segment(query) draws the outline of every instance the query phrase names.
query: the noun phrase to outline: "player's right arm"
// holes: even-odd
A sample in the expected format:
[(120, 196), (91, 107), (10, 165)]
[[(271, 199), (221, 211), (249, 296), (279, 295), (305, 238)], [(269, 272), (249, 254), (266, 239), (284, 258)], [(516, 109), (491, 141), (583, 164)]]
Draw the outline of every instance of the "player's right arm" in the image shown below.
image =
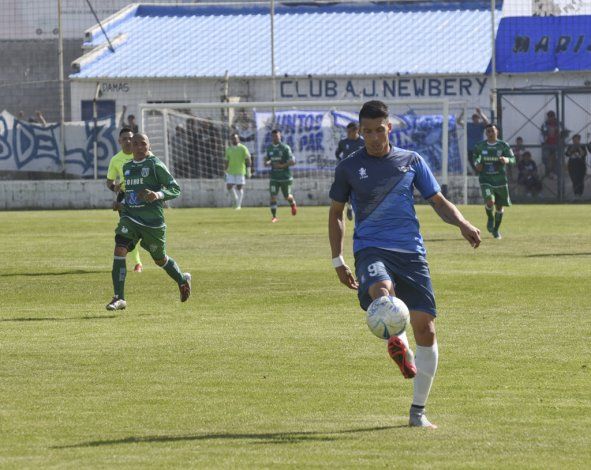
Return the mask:
[(341, 154), (343, 151), (343, 140), (339, 140), (337, 148), (335, 152), (335, 157), (337, 161), (340, 161), (341, 159)]
[(474, 167), (476, 171), (478, 173), (482, 171), (483, 167), (481, 151), (481, 147), (482, 148), (480, 143), (479, 143), (475, 145), (473, 152), (474, 155), (473, 160)]
[(117, 179), (117, 171), (115, 165), (114, 159), (113, 157), (109, 163), (107, 174), (106, 185), (108, 189), (116, 193), (119, 191), (120, 184), (114, 184)]
[(331, 248), (333, 263), (338, 277), (341, 283), (352, 289), (357, 289), (358, 285), (350, 268), (346, 265), (342, 254), (345, 230), (345, 224), (343, 219), (343, 215), (345, 204), (331, 199), (331, 205), (329, 211), (329, 219), (328, 223), (329, 235), (329, 240)]
[(460, 229), (462, 235), (470, 244), (473, 248), (477, 248), (481, 244), (480, 230), (467, 221), (453, 203), (448, 200), (439, 192), (428, 199), (428, 201), (439, 216), (446, 223), (456, 226)]

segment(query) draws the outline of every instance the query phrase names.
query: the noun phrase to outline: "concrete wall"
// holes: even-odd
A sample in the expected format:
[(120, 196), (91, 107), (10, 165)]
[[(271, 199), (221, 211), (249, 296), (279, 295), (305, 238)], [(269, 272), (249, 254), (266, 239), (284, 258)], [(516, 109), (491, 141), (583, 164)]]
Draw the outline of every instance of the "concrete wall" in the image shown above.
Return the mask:
[[(53, 209), (86, 209), (109, 208), (114, 198), (112, 192), (108, 190), (102, 180), (50, 180), (46, 181), (0, 181), (0, 210)], [(188, 180), (178, 179), (182, 189), (182, 195), (170, 204), (175, 207), (226, 207), (230, 205), (230, 197), (222, 180)], [(293, 190), (299, 205), (328, 205), (330, 201), (328, 195), (332, 179), (305, 179), (295, 180)], [(253, 179), (246, 182), (243, 206), (267, 206), (269, 201), (269, 181), (265, 179)], [(480, 193), (476, 178), (469, 177), (469, 202), (473, 203), (480, 202)], [(451, 189), (448, 197), (458, 204), (462, 202), (461, 194), (456, 190)], [(451, 180), (451, 187), (456, 187), (460, 181)], [(279, 198), (280, 204), (286, 204), (280, 194)]]

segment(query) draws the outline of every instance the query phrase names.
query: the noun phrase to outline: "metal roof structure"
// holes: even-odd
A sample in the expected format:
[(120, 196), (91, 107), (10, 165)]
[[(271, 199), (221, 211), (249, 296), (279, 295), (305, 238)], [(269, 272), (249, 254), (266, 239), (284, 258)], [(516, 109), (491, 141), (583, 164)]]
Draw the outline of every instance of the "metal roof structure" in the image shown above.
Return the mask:
[[(421, 2), (417, 3), (332, 5), (328, 4), (281, 6), (275, 9), (274, 24), (275, 74), (279, 76), (377, 76), (382, 75), (481, 74), (486, 72), (491, 56), (491, 21), (488, 1), (469, 2)], [(241, 7), (190, 5), (151, 5), (133, 4), (108, 19), (103, 25), (112, 47), (98, 26), (86, 31), (85, 48), (91, 51), (73, 63), (72, 79), (119, 78), (213, 78), (226, 76), (250, 78), (271, 76), (271, 25), (269, 7)], [(498, 11), (497, 28), (502, 16)]]

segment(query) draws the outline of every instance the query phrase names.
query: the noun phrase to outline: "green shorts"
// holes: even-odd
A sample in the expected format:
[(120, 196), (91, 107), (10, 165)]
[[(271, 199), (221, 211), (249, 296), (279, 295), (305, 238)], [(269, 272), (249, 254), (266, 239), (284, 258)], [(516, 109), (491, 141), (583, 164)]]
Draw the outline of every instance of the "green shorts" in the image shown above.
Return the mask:
[(277, 196), (280, 189), (282, 193), (286, 199), (291, 193), (292, 181), (275, 181), (271, 180), (269, 189), (271, 196)]
[[(115, 233), (132, 241), (134, 246), (139, 242), (142, 247), (149, 252), (154, 260), (164, 259), (166, 256), (166, 226), (157, 228), (147, 227), (136, 223), (127, 217), (121, 217), (119, 223), (115, 230)], [(133, 251), (131, 245), (129, 251)]]
[(480, 185), (483, 198), (484, 198), (485, 202), (490, 200), (497, 205), (504, 206), (511, 206), (511, 201), (510, 199), (508, 185), (497, 186), (493, 186), (485, 183), (481, 183)]

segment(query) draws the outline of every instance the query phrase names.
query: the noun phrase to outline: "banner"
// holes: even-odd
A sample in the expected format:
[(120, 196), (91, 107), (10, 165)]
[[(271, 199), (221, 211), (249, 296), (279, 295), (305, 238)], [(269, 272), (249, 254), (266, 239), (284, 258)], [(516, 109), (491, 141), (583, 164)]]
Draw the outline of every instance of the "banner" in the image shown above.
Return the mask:
[(256, 146), (257, 150), (256, 168), (258, 172), (266, 172), (270, 170), (264, 164), (267, 147), (272, 143), (271, 132), (275, 127), (281, 131), (283, 143), (289, 145), (292, 150), (296, 164), (293, 170), (308, 170), (333, 169), (336, 163), (335, 152), (338, 141), (341, 137), (340, 133), (333, 125), (333, 119), (330, 112), (322, 111), (280, 111), (275, 113), (275, 120), (273, 124), (273, 114), (269, 112), (255, 112), (257, 142)]
[(503, 3), (503, 13), (496, 37), (496, 71), (502, 73), (523, 73), (591, 70), (591, 0), (533, 0), (526, 2), (519, 0), (508, 0)]
[[(291, 147), (296, 163), (292, 170), (334, 170), (337, 163), (335, 153), (339, 140), (346, 137), (346, 126), (351, 122), (357, 122), (357, 113), (338, 111), (282, 111), (276, 113), (275, 127), (282, 131), (283, 141)], [(442, 127), (443, 119), (441, 115), (421, 115), (410, 112), (402, 115), (396, 115), (389, 117), (393, 127), (390, 139), (394, 146), (417, 152), (422, 156), (436, 175), (441, 173), (442, 161)], [(267, 146), (271, 143), (272, 114), (267, 112), (256, 112), (255, 117), (257, 128), (257, 156), (256, 167), (258, 172), (268, 172), (268, 168), (264, 167), (264, 158)], [(448, 173), (459, 175), (462, 171), (462, 166), (455, 117), (449, 115), (448, 152)]]
[[(61, 144), (60, 139), (60, 124), (51, 123), (44, 126), (40, 124), (21, 121), (8, 112), (4, 110), (0, 115), (0, 171), (26, 171), (59, 173), (63, 171), (60, 153)], [(93, 121), (67, 122), (64, 129), (65, 139), (65, 173), (69, 175), (84, 178), (94, 178), (94, 141), (95, 129)], [(96, 134), (98, 161), (98, 174), (99, 178), (105, 177), (110, 158), (118, 152), (118, 130), (114, 116), (97, 122)]]

